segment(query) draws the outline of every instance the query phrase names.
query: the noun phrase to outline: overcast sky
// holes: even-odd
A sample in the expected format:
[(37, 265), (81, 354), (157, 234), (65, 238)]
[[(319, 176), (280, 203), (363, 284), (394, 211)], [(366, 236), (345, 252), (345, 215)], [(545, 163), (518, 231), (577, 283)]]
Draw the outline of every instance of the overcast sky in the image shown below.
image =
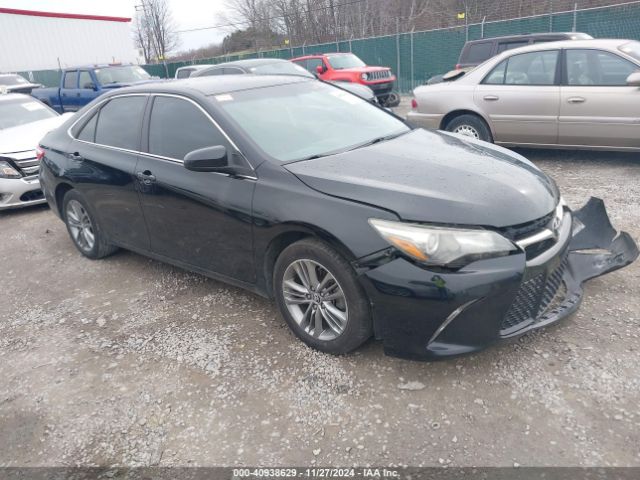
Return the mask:
[[(109, 0), (105, 1), (87, 0), (18, 0), (0, 0), (0, 7), (55, 12), (130, 17), (135, 15), (135, 5), (140, 4), (140, 0)], [(178, 30), (184, 30), (227, 23), (223, 16), (225, 8), (224, 0), (168, 0)], [(229, 32), (222, 29), (211, 29), (202, 31), (185, 33), (180, 34), (180, 45), (179, 50), (186, 50), (218, 42)]]

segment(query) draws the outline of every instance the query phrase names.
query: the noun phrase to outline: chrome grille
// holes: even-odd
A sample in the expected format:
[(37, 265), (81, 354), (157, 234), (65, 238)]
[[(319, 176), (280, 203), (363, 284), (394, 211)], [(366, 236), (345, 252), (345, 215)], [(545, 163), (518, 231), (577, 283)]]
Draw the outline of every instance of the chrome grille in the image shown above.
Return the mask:
[(30, 151), (18, 152), (12, 153), (7, 155), (16, 165), (21, 171), (25, 176), (30, 176), (37, 175), (39, 170), (39, 161), (36, 157), (35, 149)]
[(391, 77), (391, 73), (390, 70), (379, 70), (381, 71), (376, 71), (368, 72), (367, 77), (368, 80), (377, 80), (386, 79)]

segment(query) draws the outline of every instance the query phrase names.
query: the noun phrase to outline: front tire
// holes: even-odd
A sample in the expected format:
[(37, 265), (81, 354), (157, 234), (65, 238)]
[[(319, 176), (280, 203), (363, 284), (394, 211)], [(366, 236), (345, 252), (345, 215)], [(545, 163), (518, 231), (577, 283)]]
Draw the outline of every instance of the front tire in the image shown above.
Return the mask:
[(367, 298), (350, 265), (342, 256), (327, 244), (317, 239), (304, 239), (287, 247), (279, 256), (275, 265), (273, 282), (276, 300), (279, 310), (292, 331), (307, 345), (324, 352), (334, 354), (345, 354), (355, 349), (365, 342), (372, 334), (371, 318)]
[(85, 256), (92, 259), (99, 259), (110, 255), (116, 251), (118, 248), (106, 242), (103, 233), (83, 196), (75, 190), (70, 190), (65, 195), (63, 199), (63, 217), (69, 234), (76, 248)]
[(447, 131), (489, 142), (494, 142), (489, 128), (485, 121), (476, 115), (465, 114), (456, 117), (447, 124), (445, 128)]

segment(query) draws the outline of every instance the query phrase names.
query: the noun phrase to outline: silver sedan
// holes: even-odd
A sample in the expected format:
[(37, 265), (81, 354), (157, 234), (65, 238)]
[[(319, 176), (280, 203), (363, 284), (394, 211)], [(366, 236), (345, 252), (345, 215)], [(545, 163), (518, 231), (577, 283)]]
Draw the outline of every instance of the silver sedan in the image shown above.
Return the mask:
[(581, 148), (628, 151), (640, 151), (640, 42), (625, 40), (603, 40), (593, 39), (538, 44), (507, 51), (448, 82), (416, 87), (408, 119), (412, 124), (428, 128), (445, 130), (508, 146), (516, 145), (555, 148)]

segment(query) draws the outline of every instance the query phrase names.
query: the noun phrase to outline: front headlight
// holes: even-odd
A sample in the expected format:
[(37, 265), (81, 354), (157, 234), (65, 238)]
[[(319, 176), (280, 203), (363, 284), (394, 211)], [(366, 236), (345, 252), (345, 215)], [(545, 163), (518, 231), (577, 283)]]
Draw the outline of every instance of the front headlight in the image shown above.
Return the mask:
[(455, 268), (461, 267), (473, 261), (485, 258), (504, 256), (518, 249), (513, 243), (498, 233), (489, 230), (475, 229), (463, 229), (431, 226), (375, 219), (369, 219), (370, 225), (388, 242), (409, 256), (427, 265)]
[(6, 161), (0, 161), (0, 178), (11, 179), (20, 178), (22, 177), (20, 173)]

